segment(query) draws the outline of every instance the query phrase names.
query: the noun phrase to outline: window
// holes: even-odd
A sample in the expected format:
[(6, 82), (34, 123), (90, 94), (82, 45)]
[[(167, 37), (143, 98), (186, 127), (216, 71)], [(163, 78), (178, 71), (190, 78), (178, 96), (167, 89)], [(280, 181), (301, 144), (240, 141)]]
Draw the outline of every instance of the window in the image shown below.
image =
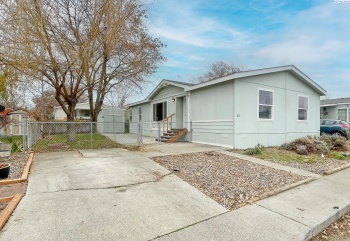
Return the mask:
[(347, 121), (347, 109), (338, 109), (338, 119), (340, 120)]
[(132, 108), (130, 108), (129, 111), (129, 121), (132, 122)]
[(308, 110), (308, 97), (304, 96), (299, 96), (298, 94), (298, 120), (302, 121), (307, 120)]
[(264, 90), (260, 89), (259, 92), (259, 114), (258, 112), (259, 119), (264, 120), (272, 120), (273, 118), (273, 91), (268, 90)]
[(138, 121), (141, 122), (142, 118), (142, 109), (140, 105), (138, 108)]
[(167, 116), (167, 102), (163, 102), (159, 103), (153, 104), (153, 121), (160, 121), (166, 118)]

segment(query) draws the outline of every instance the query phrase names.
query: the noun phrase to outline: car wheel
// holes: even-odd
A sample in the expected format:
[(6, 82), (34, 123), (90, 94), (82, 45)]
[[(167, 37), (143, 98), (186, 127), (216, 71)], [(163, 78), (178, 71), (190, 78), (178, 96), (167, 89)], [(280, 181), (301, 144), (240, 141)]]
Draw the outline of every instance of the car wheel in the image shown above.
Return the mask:
[(332, 136), (344, 136), (339, 132), (334, 132), (333, 131)]

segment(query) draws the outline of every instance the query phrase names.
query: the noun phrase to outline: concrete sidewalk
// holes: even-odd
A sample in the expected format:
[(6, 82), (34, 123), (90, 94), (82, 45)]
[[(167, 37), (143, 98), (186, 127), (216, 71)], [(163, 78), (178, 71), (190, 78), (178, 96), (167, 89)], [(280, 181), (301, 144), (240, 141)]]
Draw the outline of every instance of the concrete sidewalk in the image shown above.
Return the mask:
[(257, 202), (234, 211), (229, 212), (199, 223), (161, 237), (157, 240), (165, 241), (174, 240), (241, 240), (277, 241), (284, 240), (307, 240), (314, 236), (335, 221), (344, 214), (350, 210), (350, 168), (316, 180), (312, 182)]

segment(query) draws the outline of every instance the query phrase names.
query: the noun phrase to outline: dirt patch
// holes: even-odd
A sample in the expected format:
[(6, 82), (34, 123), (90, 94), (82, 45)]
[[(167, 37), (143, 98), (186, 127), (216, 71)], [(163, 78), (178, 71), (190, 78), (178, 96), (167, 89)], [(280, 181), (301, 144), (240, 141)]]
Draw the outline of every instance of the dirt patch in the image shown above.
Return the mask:
[(289, 172), (278, 170), (219, 153), (213, 152), (207, 152), (203, 153), (195, 153), (151, 158), (155, 161), (163, 166), (222, 205), (231, 210), (235, 209), (238, 205), (262, 194), (287, 185), (306, 179), (305, 177), (289, 173)]
[(26, 182), (22, 182), (22, 183), (9, 184), (5, 185), (0, 185), (0, 198), (8, 197), (13, 196), (14, 196), (17, 194), (25, 193), (27, 187), (27, 183)]
[(4, 203), (0, 203), (0, 213), (5, 209), (8, 203), (9, 202), (2, 202)]

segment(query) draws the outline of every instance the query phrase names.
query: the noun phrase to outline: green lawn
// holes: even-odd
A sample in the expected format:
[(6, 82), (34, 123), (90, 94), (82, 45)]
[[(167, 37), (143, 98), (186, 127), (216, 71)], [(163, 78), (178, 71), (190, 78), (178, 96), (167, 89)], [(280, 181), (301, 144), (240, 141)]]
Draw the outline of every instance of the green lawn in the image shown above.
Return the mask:
[[(36, 142), (32, 149), (36, 151), (46, 151), (50, 149), (48, 145), (63, 145), (68, 147), (65, 149), (90, 149), (91, 147), (94, 149), (103, 148), (107, 148), (122, 147), (122, 145), (113, 141), (110, 139), (98, 133), (93, 134), (87, 133), (89, 134), (76, 134), (74, 141), (70, 142), (68, 140), (68, 134), (63, 134), (47, 135), (41, 139)], [(90, 140), (92, 136), (92, 141)]]

